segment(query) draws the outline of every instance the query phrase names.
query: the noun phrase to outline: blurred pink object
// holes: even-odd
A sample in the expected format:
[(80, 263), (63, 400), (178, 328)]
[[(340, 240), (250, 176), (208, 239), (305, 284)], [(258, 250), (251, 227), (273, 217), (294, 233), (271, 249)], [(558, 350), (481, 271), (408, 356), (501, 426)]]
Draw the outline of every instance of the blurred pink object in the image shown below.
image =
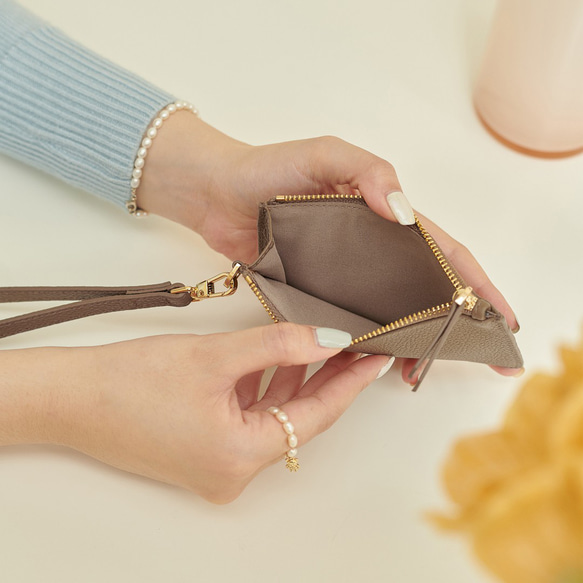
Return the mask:
[(499, 0), (474, 96), (476, 110), (483, 123), (495, 136), (507, 145), (532, 155), (543, 156), (565, 156), (583, 151), (583, 0)]

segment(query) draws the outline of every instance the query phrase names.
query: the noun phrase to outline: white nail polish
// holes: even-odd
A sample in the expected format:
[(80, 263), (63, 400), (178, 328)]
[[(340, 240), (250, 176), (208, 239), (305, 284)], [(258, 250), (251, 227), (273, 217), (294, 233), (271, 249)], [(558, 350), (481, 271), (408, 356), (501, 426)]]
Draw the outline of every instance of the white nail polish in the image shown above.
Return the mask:
[(403, 193), (398, 191), (387, 194), (386, 198), (390, 208), (398, 222), (403, 225), (408, 225), (415, 224), (415, 219), (414, 212), (408, 200)]
[(348, 333), (340, 330), (329, 328), (316, 328), (315, 331), (316, 340), (318, 345), (325, 348), (345, 348), (349, 346), (352, 341), (352, 336)]
[(377, 375), (376, 379), (378, 379), (385, 375), (390, 369), (394, 363), (395, 361), (395, 357), (391, 357), (387, 363), (381, 368)]

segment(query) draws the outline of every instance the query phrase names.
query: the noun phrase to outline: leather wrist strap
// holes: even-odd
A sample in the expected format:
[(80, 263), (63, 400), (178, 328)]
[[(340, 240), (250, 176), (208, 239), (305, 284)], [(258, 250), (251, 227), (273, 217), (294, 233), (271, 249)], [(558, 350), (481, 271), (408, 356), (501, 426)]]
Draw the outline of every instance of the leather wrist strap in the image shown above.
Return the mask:
[[(0, 338), (59, 323), (104, 313), (164, 306), (182, 307), (190, 304), (193, 299), (187, 288), (180, 283), (165, 282), (160, 284), (130, 287), (10, 287), (0, 288), (0, 303), (36, 301), (71, 301), (71, 303), (18, 316), (0, 320)], [(179, 294), (172, 291), (180, 289)]]

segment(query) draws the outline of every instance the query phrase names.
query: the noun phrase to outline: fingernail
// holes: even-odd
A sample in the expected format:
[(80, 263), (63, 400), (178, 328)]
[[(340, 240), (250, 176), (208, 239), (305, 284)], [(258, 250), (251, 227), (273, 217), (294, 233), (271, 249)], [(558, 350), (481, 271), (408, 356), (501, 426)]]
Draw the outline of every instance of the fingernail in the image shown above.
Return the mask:
[(376, 379), (380, 379), (382, 377), (390, 370), (392, 366), (395, 361), (395, 357), (394, 356), (389, 358), (388, 362), (380, 369), (377, 375)]
[(325, 348), (346, 348), (351, 344), (352, 338), (350, 334), (340, 330), (329, 328), (316, 328), (315, 331), (316, 340), (318, 345)]
[(524, 367), (519, 369), (513, 374), (510, 376), (517, 378), (522, 376), (525, 372), (525, 368)]
[(518, 333), (520, 329), (520, 325), (518, 321), (515, 316), (516, 321), (516, 325), (511, 330), (514, 334)]
[(408, 225), (415, 224), (415, 218), (413, 210), (409, 202), (403, 193), (399, 191), (389, 193), (386, 197), (387, 201), (390, 208), (398, 222), (403, 225)]

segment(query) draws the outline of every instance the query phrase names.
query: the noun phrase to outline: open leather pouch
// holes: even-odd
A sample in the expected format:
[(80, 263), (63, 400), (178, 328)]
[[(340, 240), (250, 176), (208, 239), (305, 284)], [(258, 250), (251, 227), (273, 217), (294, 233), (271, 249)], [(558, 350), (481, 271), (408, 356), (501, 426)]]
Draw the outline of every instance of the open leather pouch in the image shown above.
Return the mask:
[(404, 226), (385, 220), (371, 211), (361, 197), (349, 195), (280, 196), (260, 205), (258, 225), (259, 257), (251, 266), (236, 261), (231, 270), (192, 286), (167, 282), (161, 284), (129, 287), (0, 287), (0, 302), (70, 301), (63, 305), (0, 320), (0, 338), (59, 323), (102, 313), (170, 305), (179, 307), (205, 299), (230, 295), (236, 291), (238, 278), (242, 275), (274, 321), (286, 321), (341, 329), (353, 335), (350, 351), (418, 359), (427, 365), (419, 377), (418, 385), (434, 358), (472, 361), (513, 368), (521, 367), (523, 362), (517, 345), (502, 315), (469, 289), (418, 220), (415, 225)]
[(421, 358), (440, 335), (449, 314), (456, 306), (453, 295), (467, 288), (460, 306), (460, 314), (432, 358), (471, 361), (512, 368), (522, 367), (523, 359), (503, 316), (485, 300), (473, 293), (445, 257), (431, 236), (418, 221), (415, 225), (403, 226), (386, 220), (375, 214), (359, 196), (319, 195), (315, 196), (281, 196), (261, 205), (258, 225), (259, 257), (255, 263), (241, 266), (241, 273), (273, 320), (336, 328), (349, 332), (354, 339), (348, 350), (374, 354), (385, 354), (409, 358)]

